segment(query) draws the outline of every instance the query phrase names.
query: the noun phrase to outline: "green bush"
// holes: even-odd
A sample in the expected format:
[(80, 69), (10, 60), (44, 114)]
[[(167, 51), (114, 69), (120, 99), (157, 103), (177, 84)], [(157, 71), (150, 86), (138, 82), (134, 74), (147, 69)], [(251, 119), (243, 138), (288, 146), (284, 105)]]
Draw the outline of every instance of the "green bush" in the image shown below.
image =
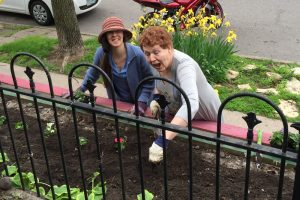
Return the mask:
[(209, 82), (216, 83), (223, 83), (226, 79), (226, 73), (228, 69), (227, 61), (235, 52), (233, 43), (228, 43), (225, 39), (220, 36), (213, 38), (206, 37), (201, 34), (195, 35), (196, 34), (190, 35), (184, 35), (179, 32), (175, 32), (173, 36), (173, 42), (174, 48), (186, 53), (194, 59), (200, 66), (202, 70)]

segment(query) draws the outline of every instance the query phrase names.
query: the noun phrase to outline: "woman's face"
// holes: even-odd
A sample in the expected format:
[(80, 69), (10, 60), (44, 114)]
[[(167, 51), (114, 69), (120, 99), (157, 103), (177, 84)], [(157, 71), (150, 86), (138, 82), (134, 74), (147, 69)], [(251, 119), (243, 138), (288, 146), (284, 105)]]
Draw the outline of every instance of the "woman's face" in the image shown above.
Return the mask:
[(164, 49), (158, 45), (156, 45), (152, 47), (148, 46), (143, 46), (143, 50), (145, 54), (147, 61), (159, 72), (165, 72), (169, 70), (171, 66), (173, 58), (173, 49), (174, 48), (170, 47)]
[(115, 46), (115, 48), (120, 46), (123, 45), (123, 31), (119, 30), (115, 31), (111, 31), (106, 33), (106, 37), (108, 42), (110, 46), (114, 48)]

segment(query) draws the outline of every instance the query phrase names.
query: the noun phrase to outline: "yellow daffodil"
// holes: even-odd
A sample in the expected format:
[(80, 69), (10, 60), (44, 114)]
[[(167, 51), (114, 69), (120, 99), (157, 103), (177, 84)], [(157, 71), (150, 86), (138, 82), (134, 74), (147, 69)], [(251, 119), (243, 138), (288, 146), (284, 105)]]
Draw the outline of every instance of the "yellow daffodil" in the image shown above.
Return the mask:
[(220, 18), (216, 20), (215, 24), (217, 27), (221, 26), (222, 22), (222, 20)]
[(164, 8), (158, 12), (162, 13), (160, 14), (164, 14), (168, 12), (166, 8)]
[(167, 28), (167, 32), (169, 32), (173, 33), (175, 31), (173, 27), (169, 26)]
[(155, 13), (154, 13), (153, 17), (156, 19), (158, 19), (159, 18), (159, 14)]
[(189, 36), (193, 35), (193, 32), (191, 31), (189, 31), (185, 34), (188, 36)]
[(229, 31), (228, 33), (228, 37), (232, 37), (231, 38), (236, 40), (237, 39), (237, 35), (233, 32), (235, 31)]
[(168, 17), (166, 21), (171, 24), (173, 24), (174, 20), (175, 19), (173, 19), (169, 17)]
[(185, 23), (185, 27), (188, 31), (189, 28), (190, 30), (191, 24), (187, 23), (186, 25)]
[(162, 20), (160, 25), (163, 26), (167, 24), (167, 21), (166, 20)]
[(143, 28), (143, 26), (140, 22), (137, 24), (137, 28)]
[(142, 15), (139, 19), (140, 23), (142, 21), (145, 21), (144, 15), (143, 17)]
[(211, 23), (210, 22), (208, 29), (208, 30), (212, 30), (210, 29), (215, 30), (216, 29), (215, 25)]
[(231, 25), (229, 21), (227, 21), (227, 23), (226, 21), (224, 25), (227, 27), (231, 27), (229, 26)]
[(217, 36), (216, 32), (212, 32), (211, 35), (211, 37), (216, 37)]
[(217, 19), (215, 15), (211, 15), (210, 20), (210, 21), (214, 23)]
[(192, 9), (189, 9), (188, 11), (188, 15), (193, 16), (194, 16), (194, 13)]
[(231, 37), (228, 37), (226, 38), (227, 42), (230, 42), (228, 43), (232, 42), (232, 38)]

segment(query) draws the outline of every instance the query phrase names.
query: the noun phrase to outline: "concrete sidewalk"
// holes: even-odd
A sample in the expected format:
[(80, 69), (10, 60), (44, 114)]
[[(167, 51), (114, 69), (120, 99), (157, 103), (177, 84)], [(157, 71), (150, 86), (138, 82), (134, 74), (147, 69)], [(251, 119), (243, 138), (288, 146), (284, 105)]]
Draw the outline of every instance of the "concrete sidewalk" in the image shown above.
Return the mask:
[[(262, 121), (262, 123), (256, 126), (256, 130), (261, 130), (264, 132), (271, 132), (280, 130), (283, 126), (281, 120), (277, 120), (266, 118), (267, 117), (258, 116), (258, 119)], [(246, 128), (247, 126), (245, 122), (242, 117), (247, 115), (240, 112), (224, 110), (224, 123), (228, 124)], [(54, 87), (64, 88), (68, 89), (68, 79), (67, 75), (50, 72), (51, 79)], [(32, 70), (35, 72), (34, 76), (34, 80), (39, 83), (48, 84), (48, 82), (45, 74), (42, 70), (34, 69)], [(14, 67), (15, 71), (16, 77), (23, 79), (28, 80), (28, 78), (24, 72), (24, 67), (16, 66)], [(0, 62), (0, 74), (11, 76), (10, 68), (9, 64)], [(96, 84), (97, 88), (95, 90), (95, 95), (102, 97), (107, 97), (106, 90), (102, 84)], [(79, 87), (83, 79), (74, 79), (72, 83), (74, 89)], [(296, 133), (298, 132), (290, 127), (290, 131)], [(0, 80), (1, 82), (1, 77)]]

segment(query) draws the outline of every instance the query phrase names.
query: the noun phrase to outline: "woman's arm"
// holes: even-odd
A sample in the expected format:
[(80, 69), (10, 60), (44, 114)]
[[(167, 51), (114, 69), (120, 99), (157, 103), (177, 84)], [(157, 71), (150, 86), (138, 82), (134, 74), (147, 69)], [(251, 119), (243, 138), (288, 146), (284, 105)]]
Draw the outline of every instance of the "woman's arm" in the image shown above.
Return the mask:
[[(87, 82), (89, 79), (91, 80), (93, 84), (97, 81), (100, 76), (100, 72), (92, 67), (89, 67), (87, 71), (86, 72), (84, 79), (80, 87), (81, 91), (83, 91), (83, 92), (87, 90), (86, 86)], [(94, 54), (93, 64), (100, 67), (100, 59), (103, 55), (103, 49), (101, 48), (97, 48), (95, 55)]]
[[(171, 124), (177, 125), (185, 127), (187, 126), (187, 124), (186, 120), (180, 117), (176, 117), (176, 115), (171, 122)], [(166, 138), (167, 140), (171, 140), (175, 138), (177, 134), (177, 133), (170, 131), (166, 131)]]
[[(198, 92), (196, 72), (195, 67), (194, 67), (192, 62), (190, 62), (186, 61), (178, 66), (177, 71), (176, 79), (178, 80), (179, 84), (179, 85), (186, 94), (189, 100), (191, 107), (191, 118), (192, 120), (199, 109), (199, 96)], [(182, 95), (181, 94), (182, 103), (181, 107), (180, 107), (175, 116), (184, 119), (187, 123), (188, 119), (188, 110), (187, 105)]]

